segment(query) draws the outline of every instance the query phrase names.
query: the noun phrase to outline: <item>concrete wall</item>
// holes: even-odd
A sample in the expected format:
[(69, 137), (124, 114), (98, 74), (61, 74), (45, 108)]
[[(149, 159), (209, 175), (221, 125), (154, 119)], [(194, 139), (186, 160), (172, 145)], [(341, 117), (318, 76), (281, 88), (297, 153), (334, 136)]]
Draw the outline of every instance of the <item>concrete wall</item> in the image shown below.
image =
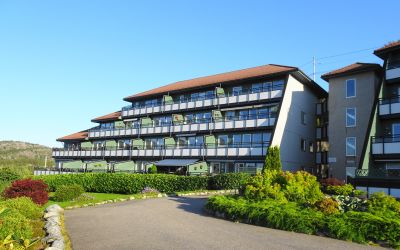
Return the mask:
[[(307, 87), (291, 76), (289, 76), (280, 111), (271, 145), (280, 147), (281, 158), (283, 170), (297, 171), (303, 169), (307, 170), (315, 165), (315, 154), (309, 151), (309, 143), (312, 142), (315, 146), (315, 136), (316, 132), (315, 121), (315, 111), (318, 100), (317, 96)], [(301, 149), (301, 138), (306, 139), (306, 150), (304, 153)], [(305, 114), (305, 125), (302, 124), (301, 115), (303, 111)]]
[[(329, 79), (329, 98), (328, 103), (329, 117), (328, 136), (330, 145), (329, 154), (329, 161), (330, 175), (337, 178), (346, 180), (346, 166), (353, 167), (358, 166), (361, 161), (361, 154), (366, 141), (369, 137), (367, 131), (368, 126), (372, 113), (373, 104), (380, 81), (373, 71)], [(346, 137), (356, 137), (356, 157), (346, 157)], [(346, 127), (346, 108), (352, 108), (356, 108), (356, 127)], [(356, 97), (350, 98), (346, 98), (346, 79), (356, 79)]]

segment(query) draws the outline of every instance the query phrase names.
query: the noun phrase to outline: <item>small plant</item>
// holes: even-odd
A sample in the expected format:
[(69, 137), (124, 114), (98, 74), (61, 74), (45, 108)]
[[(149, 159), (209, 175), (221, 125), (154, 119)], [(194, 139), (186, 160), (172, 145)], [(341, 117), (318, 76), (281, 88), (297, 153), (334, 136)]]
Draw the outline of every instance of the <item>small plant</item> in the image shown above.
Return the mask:
[(329, 194), (336, 195), (340, 195), (349, 196), (353, 194), (354, 188), (351, 184), (346, 184), (344, 185), (328, 185), (326, 188), (327, 193)]
[(324, 197), (323, 199), (319, 201), (315, 204), (318, 210), (322, 212), (327, 215), (329, 215), (334, 214), (339, 212), (339, 206), (338, 202), (333, 199), (329, 197)]
[(43, 213), (41, 208), (36, 204), (28, 197), (19, 197), (17, 198), (9, 199), (0, 202), (0, 207), (5, 207), (10, 209), (14, 209), (24, 216), (29, 219), (40, 219)]
[(147, 194), (147, 195), (151, 194), (152, 195), (161, 193), (158, 191), (159, 190), (150, 187), (146, 187), (140, 192), (143, 194)]
[(82, 194), (74, 199), (73, 200), (73, 201), (78, 202), (85, 202), (95, 200), (95, 197), (91, 195), (83, 193), (84, 194)]
[(355, 211), (365, 211), (367, 203), (367, 201), (361, 199), (356, 197), (353, 197), (341, 195), (336, 195), (338, 196), (332, 196), (333, 199), (338, 202), (339, 206), (339, 210), (342, 212)]
[(319, 182), (321, 182), (321, 185), (326, 187), (329, 186), (341, 186), (345, 184), (345, 182), (336, 178), (325, 178), (327, 179), (323, 179)]
[(148, 168), (148, 173), (151, 174), (156, 174), (157, 172), (157, 168), (154, 164), (152, 165)]
[(76, 184), (73, 184), (69, 185), (63, 185), (57, 188), (55, 193), (54, 196), (54, 200), (59, 201), (69, 201), (74, 199), (78, 197), (85, 192), (84, 188), (80, 185)]
[(8, 208), (7, 210), (0, 215), (0, 239), (4, 239), (10, 235), (14, 238), (31, 238), (33, 234), (33, 229), (29, 219), (27, 218), (16, 210), (17, 209), (12, 209)]
[(269, 147), (268, 150), (265, 160), (265, 164), (263, 170), (263, 172), (271, 170), (281, 171), (282, 169), (282, 164), (280, 158), (280, 151), (278, 146), (272, 146), (274, 147)]
[(4, 190), (3, 195), (6, 199), (21, 197), (23, 196), (30, 197), (34, 203), (41, 205), (47, 203), (48, 199), (48, 191), (47, 193), (48, 186), (41, 180), (24, 179), (22, 180), (17, 180), (13, 182), (11, 186)]

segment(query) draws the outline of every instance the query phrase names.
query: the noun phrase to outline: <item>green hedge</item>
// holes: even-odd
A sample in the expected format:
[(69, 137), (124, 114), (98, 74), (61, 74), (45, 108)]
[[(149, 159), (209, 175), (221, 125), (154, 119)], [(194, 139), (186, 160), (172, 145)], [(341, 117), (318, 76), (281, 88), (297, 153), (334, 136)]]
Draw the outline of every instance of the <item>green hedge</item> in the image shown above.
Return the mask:
[(251, 201), (233, 196), (215, 196), (209, 198), (206, 207), (210, 210), (216, 212), (224, 213), (227, 219), (236, 220), (263, 226), (290, 231), (311, 234), (321, 233), (338, 239), (349, 240), (361, 243), (368, 243), (369, 241), (385, 243), (393, 247), (400, 248), (400, 218), (394, 216), (388, 217), (383, 215), (381, 216), (367, 212), (363, 212), (351, 211), (343, 213), (336, 213), (332, 215), (325, 215), (321, 212), (311, 208), (302, 206), (297, 203), (291, 202), (280, 202), (270, 199), (262, 201)]
[(38, 179), (42, 179), (49, 187), (50, 191), (55, 191), (59, 186), (77, 184), (82, 186), (87, 192), (108, 193), (131, 194), (138, 193), (146, 187), (154, 188), (164, 193), (169, 193), (183, 191), (188, 191), (212, 189), (233, 189), (238, 188), (245, 180), (249, 178), (249, 175), (245, 174), (226, 174), (214, 176), (184, 176), (161, 174), (138, 174), (116, 173), (86, 173), (82, 174), (52, 175), (35, 177)]
[(73, 184), (71, 185), (64, 185), (58, 186), (55, 192), (54, 196), (54, 200), (57, 201), (70, 201), (78, 197), (85, 192), (84, 188), (81, 185), (77, 184)]

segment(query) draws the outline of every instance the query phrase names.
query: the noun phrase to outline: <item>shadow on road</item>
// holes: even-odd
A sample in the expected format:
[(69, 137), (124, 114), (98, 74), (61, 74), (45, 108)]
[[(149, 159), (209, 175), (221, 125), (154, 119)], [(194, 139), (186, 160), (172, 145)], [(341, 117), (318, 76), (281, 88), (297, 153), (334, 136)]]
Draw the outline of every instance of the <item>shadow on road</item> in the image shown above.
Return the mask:
[(206, 197), (174, 197), (169, 199), (173, 200), (178, 203), (179, 203), (177, 207), (179, 209), (181, 209), (187, 212), (188, 212), (203, 216), (208, 216), (203, 210), (205, 204), (208, 198)]

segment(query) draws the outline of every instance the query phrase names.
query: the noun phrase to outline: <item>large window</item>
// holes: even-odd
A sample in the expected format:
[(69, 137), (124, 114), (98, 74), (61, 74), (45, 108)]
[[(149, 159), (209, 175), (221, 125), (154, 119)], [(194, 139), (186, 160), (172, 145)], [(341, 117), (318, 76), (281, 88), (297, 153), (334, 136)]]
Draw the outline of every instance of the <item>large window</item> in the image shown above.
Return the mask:
[(350, 80), (346, 80), (346, 98), (349, 98), (356, 97), (356, 80), (354, 79), (348, 79)]
[(346, 137), (346, 156), (356, 156), (356, 137)]
[(356, 108), (346, 108), (346, 127), (355, 127), (356, 125)]

